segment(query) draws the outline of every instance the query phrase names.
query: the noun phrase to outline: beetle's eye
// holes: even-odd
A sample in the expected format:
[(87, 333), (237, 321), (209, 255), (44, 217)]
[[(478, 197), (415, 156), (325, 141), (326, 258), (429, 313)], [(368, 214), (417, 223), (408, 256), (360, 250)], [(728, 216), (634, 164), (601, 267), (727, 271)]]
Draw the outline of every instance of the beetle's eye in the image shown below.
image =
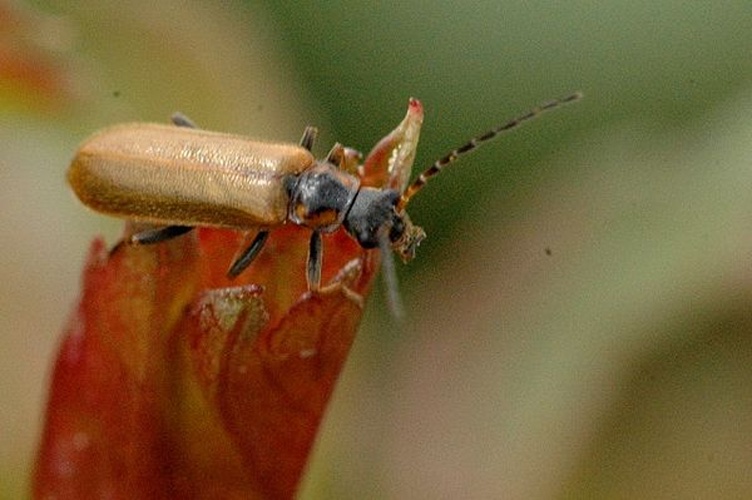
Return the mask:
[(404, 218), (397, 214), (395, 214), (393, 218), (389, 234), (389, 238), (392, 243), (396, 242), (402, 238), (405, 230), (405, 225)]

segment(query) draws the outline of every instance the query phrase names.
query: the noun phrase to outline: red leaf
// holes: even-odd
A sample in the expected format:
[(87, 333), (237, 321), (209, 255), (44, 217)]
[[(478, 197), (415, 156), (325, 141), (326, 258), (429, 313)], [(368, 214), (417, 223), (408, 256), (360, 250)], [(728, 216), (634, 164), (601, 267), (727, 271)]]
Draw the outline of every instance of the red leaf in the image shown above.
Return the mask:
[(67, 332), (55, 370), (35, 484), (36, 495), (74, 498), (112, 496), (116, 498), (241, 496), (292, 497), (301, 476), (325, 408), (354, 336), (363, 307), (350, 295), (364, 295), (375, 272), (375, 256), (359, 249), (344, 235), (334, 235), (326, 249), (327, 269), (347, 261), (351, 272), (332, 279), (333, 289), (314, 296), (305, 291), (304, 265), (309, 231), (290, 226), (273, 234), (270, 242), (274, 257), (255, 264), (244, 280), (284, 276), (286, 268), (294, 269), (286, 280), (259, 281), (268, 287), (249, 285), (214, 289), (215, 283), (227, 284), (223, 273), (239, 238), (229, 231), (202, 230), (199, 238), (187, 237), (153, 247), (125, 248), (108, 259), (101, 241), (94, 242), (85, 273), (83, 298)]

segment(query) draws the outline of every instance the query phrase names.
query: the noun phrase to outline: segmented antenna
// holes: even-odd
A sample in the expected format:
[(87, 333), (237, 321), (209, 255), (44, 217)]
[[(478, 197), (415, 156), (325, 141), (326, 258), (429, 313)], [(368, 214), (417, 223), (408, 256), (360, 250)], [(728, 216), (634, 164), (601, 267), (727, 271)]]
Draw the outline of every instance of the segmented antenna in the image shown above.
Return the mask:
[(513, 129), (547, 111), (557, 108), (565, 104), (579, 100), (584, 95), (580, 92), (576, 92), (570, 95), (560, 99), (550, 101), (532, 109), (527, 113), (511, 120), (471, 140), (438, 160), (434, 164), (419, 175), (404, 191), (397, 206), (398, 211), (404, 209), (412, 197), (423, 188), (429, 179), (437, 175), (443, 168), (452, 163), (461, 156), (472, 151), (482, 144), (509, 130)]

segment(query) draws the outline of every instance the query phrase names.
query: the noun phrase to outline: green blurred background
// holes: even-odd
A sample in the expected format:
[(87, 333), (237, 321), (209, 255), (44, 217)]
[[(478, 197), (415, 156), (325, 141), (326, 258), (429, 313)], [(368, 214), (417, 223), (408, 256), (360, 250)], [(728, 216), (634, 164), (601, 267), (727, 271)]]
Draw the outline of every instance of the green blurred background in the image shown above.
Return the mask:
[(85, 211), (68, 191), (63, 176), (76, 145), (93, 130), (124, 120), (165, 121), (174, 110), (184, 111), (203, 127), (295, 142), (307, 123), (321, 127), (320, 154), (335, 140), (365, 151), (401, 120), (409, 96), (421, 98), (427, 111), (416, 168), (424, 167), (466, 139), (551, 98), (582, 89), (587, 99), (528, 125), (473, 154), (432, 182), (411, 205), (411, 216), (429, 235), (412, 265), (398, 269), (408, 320), (400, 329), (388, 315), (381, 286), (370, 297), (364, 323), (332, 403), (301, 494), (302, 498), (517, 498), (648, 497), (739, 498), (752, 496), (752, 133), (752, 6), (749, 2), (521, 2), (326, 2), (305, 6), (298, 2), (97, 1), (24, 3), (0, 0), (0, 312), (0, 339), (0, 498), (24, 497), (42, 422), (47, 382), (59, 336), (77, 298), (81, 264), (94, 234), (116, 241), (122, 223)]

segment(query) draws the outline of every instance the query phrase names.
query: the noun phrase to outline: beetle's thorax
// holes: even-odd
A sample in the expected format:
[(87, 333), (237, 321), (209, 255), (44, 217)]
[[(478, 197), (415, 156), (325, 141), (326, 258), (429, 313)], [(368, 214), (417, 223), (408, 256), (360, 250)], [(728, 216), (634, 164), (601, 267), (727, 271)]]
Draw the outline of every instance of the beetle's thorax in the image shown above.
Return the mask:
[(286, 181), (286, 188), (290, 197), (288, 220), (293, 223), (305, 226), (320, 232), (331, 232), (343, 225), (350, 235), (364, 248), (378, 248), (384, 239), (400, 256), (405, 262), (414, 259), (416, 248), (425, 237), (424, 230), (412, 224), (406, 211), (397, 209), (401, 194), (395, 189), (382, 189), (371, 187), (361, 187), (359, 178), (346, 172), (327, 162), (317, 162), (315, 165), (298, 175), (289, 177)]
[(321, 232), (330, 232), (336, 230), (342, 223), (359, 190), (360, 179), (326, 162), (318, 162), (297, 176), (288, 178), (286, 185), (290, 198), (288, 220), (296, 224), (302, 225)]

